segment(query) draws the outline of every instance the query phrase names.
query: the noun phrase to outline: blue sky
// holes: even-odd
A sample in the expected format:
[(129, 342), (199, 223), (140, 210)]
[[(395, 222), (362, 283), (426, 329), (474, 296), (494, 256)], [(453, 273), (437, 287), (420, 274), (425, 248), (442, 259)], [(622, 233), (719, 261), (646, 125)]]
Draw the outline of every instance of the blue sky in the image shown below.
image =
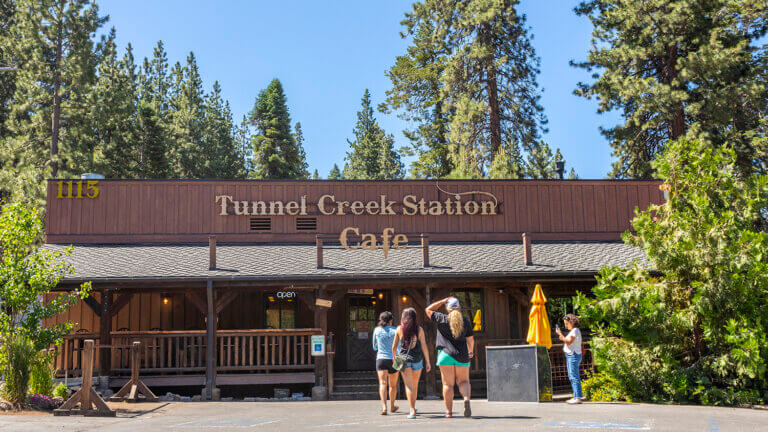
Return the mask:
[[(292, 120), (302, 122), (310, 170), (318, 169), (321, 177), (325, 177), (335, 162), (341, 167), (365, 87), (370, 89), (375, 104), (381, 102), (390, 84), (384, 73), (405, 50), (407, 42), (399, 37), (400, 21), (413, 2), (406, 0), (368, 1), (335, 0), (327, 2), (299, 1), (100, 0), (101, 13), (111, 16), (106, 28), (115, 26), (120, 47), (132, 43), (138, 64), (146, 56), (150, 56), (157, 41), (164, 40), (170, 63), (183, 62), (190, 51), (195, 53), (207, 91), (218, 80), (238, 122), (250, 110), (257, 95), (273, 78), (279, 78), (285, 89)], [(576, 83), (589, 78), (584, 71), (570, 67), (569, 60), (584, 60), (589, 49), (591, 28), (589, 21), (572, 13), (577, 0), (522, 0), (520, 11), (527, 15), (537, 53), (541, 59), (540, 85), (544, 90), (542, 102), (549, 120), (549, 132), (544, 137), (552, 147), (560, 147), (569, 167), (574, 167), (581, 178), (603, 178), (611, 169), (610, 145), (599, 133), (599, 126), (610, 126), (620, 121), (616, 114), (600, 115), (596, 114), (596, 102), (573, 96)], [(397, 147), (407, 142), (401, 132), (406, 125), (393, 114), (376, 113), (380, 124), (395, 136)]]

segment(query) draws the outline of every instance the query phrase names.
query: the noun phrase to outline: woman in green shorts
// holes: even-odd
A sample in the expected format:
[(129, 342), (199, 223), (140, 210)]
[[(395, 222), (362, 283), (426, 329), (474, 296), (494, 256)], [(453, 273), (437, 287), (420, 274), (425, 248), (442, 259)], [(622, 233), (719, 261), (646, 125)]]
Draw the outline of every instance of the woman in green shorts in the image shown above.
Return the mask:
[[(452, 411), (454, 392), (454, 385), (458, 385), (459, 389), (464, 401), (464, 417), (471, 417), (469, 369), (471, 360), (473, 356), (474, 342), (472, 327), (470, 321), (461, 314), (459, 300), (453, 297), (449, 297), (429, 305), (426, 310), (427, 317), (437, 324), (436, 348), (438, 352), (436, 365), (440, 367), (444, 401), (446, 408), (446, 417), (452, 417)], [(449, 314), (445, 314), (437, 311), (444, 304)]]

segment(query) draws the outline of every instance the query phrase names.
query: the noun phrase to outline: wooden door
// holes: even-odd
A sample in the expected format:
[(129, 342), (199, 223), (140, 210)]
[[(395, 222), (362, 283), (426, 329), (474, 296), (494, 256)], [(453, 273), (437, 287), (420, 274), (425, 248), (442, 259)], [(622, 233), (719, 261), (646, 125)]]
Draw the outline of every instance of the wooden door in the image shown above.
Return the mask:
[(347, 333), (346, 337), (347, 367), (348, 370), (374, 370), (376, 354), (372, 347), (372, 334), (378, 320), (376, 298), (372, 296), (355, 296), (347, 296)]

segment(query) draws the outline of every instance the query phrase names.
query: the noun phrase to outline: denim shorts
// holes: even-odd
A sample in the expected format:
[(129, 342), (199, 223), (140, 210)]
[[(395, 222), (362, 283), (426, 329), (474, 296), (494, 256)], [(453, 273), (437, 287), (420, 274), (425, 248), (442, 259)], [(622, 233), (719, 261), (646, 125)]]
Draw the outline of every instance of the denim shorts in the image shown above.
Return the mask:
[(423, 360), (421, 360), (417, 362), (407, 362), (404, 369), (411, 369), (414, 371), (418, 371), (423, 369)]

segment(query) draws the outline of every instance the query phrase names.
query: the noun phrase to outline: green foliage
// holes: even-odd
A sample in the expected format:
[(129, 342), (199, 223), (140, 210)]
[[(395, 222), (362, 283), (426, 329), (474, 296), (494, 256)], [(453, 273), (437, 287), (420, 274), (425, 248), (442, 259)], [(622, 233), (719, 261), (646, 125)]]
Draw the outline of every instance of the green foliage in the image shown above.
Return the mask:
[[(253, 161), (254, 170), (251, 174), (252, 178), (267, 179), (304, 179), (308, 177), (307, 167), (304, 151), (301, 147), (302, 142), (297, 142), (296, 137), (291, 131), (291, 121), (282, 85), (278, 79), (274, 79), (259, 95), (249, 116), (250, 125), (256, 128), (257, 134), (253, 139)], [(296, 134), (303, 141), (300, 124)]]
[(355, 137), (353, 141), (349, 141), (350, 149), (346, 157), (348, 163), (345, 167), (342, 176), (346, 179), (363, 179), (384, 180), (401, 179), (404, 175), (404, 168), (399, 156), (394, 149), (394, 139), (391, 134), (387, 134), (379, 125), (374, 116), (369, 92), (366, 88), (361, 102), (362, 108), (357, 114), (357, 122), (353, 132)]
[(45, 350), (41, 350), (35, 357), (30, 366), (30, 371), (29, 392), (35, 394), (39, 394), (51, 397), (53, 396), (53, 383), (55, 376), (55, 370), (53, 367), (53, 354)]
[(631, 402), (624, 390), (619, 384), (618, 381), (603, 373), (594, 373), (581, 382), (586, 399), (593, 402), (603, 402), (624, 401)]
[(672, 401), (717, 404), (763, 403), (767, 400), (768, 324), (768, 233), (760, 229), (768, 203), (768, 175), (741, 174), (734, 149), (685, 138), (669, 144), (669, 148), (654, 164), (668, 194), (667, 202), (636, 213), (633, 223), (636, 234), (625, 233), (624, 241), (643, 250), (648, 258), (647, 266), (637, 262), (627, 268), (607, 267), (599, 272), (593, 298), (577, 297), (577, 308), (594, 333), (591, 344), (597, 368), (618, 383), (632, 400)]
[(53, 392), (53, 396), (55, 397), (59, 397), (66, 400), (69, 394), (67, 386), (63, 383), (60, 383), (54, 388)]
[(328, 179), (331, 180), (340, 180), (342, 179), (341, 172), (337, 164), (334, 164), (330, 172), (329, 171)]
[(71, 272), (72, 268), (60, 259), (72, 253), (70, 248), (62, 253), (38, 247), (39, 242), (43, 234), (43, 223), (40, 213), (17, 198), (4, 205), (0, 214), (0, 246), (3, 252), (0, 268), (0, 340), (6, 340), (15, 336), (24, 337), (33, 344), (36, 351), (61, 342), (62, 335), (67, 334), (72, 330), (72, 323), (61, 323), (51, 327), (42, 326), (43, 320), (64, 312), (77, 301), (87, 296), (90, 289), (90, 283), (85, 283), (72, 292), (55, 294), (50, 293), (51, 289), (57, 286), (62, 277)]
[(0, 368), (4, 382), (2, 397), (15, 405), (19, 405), (26, 402), (30, 378), (30, 370), (33, 364), (38, 351), (35, 348), (33, 341), (24, 335), (20, 334), (5, 336), (2, 340), (2, 350), (3, 354), (0, 358)]
[(730, 142), (737, 155), (737, 162), (743, 171), (766, 170), (767, 154), (755, 146), (754, 135), (764, 135), (765, 127), (759, 125), (768, 110), (768, 48), (759, 45), (768, 28), (768, 4), (763, 0), (683, 0), (671, 2), (667, 0), (649, 0), (638, 2), (619, 0), (583, 0), (575, 10), (580, 15), (587, 16), (594, 26), (592, 47), (586, 62), (576, 65), (594, 73), (595, 82), (579, 84), (575, 94), (599, 100), (599, 112), (622, 111), (625, 123), (602, 131), (613, 147), (616, 160), (611, 176), (621, 178), (649, 178), (654, 176), (651, 161), (663, 151), (668, 141), (682, 136), (691, 131), (718, 144)]

